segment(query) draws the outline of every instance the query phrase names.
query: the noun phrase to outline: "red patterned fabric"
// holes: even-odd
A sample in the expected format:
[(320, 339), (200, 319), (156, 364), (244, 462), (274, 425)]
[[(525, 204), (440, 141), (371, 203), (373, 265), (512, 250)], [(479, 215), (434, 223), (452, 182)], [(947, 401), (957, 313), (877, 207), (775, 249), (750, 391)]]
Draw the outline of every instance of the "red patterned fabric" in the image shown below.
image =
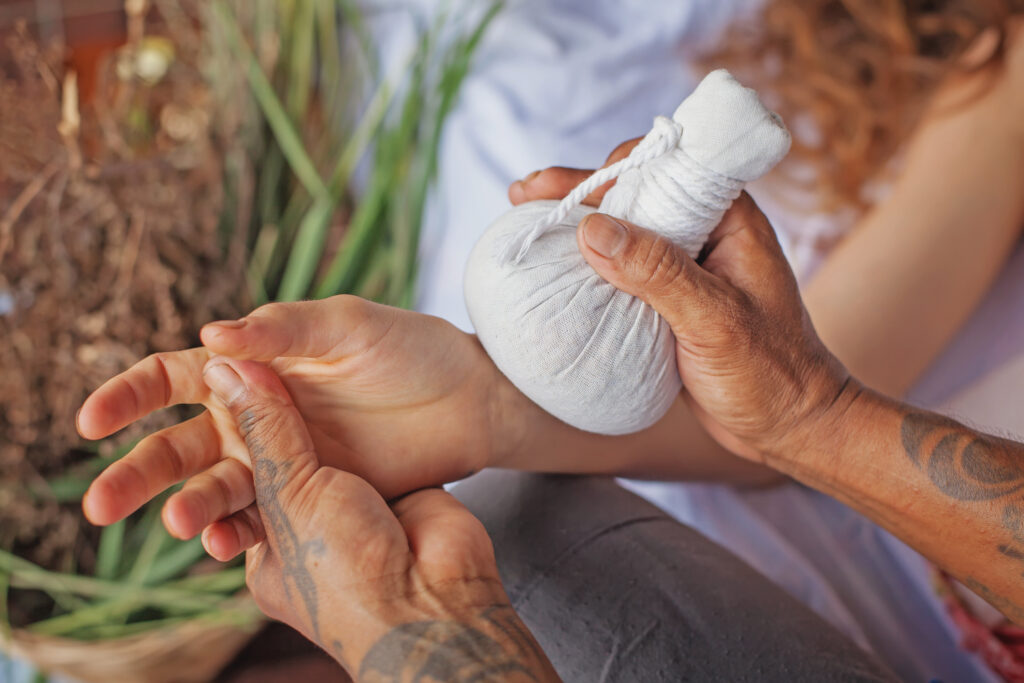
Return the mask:
[(968, 604), (960, 597), (954, 584), (954, 579), (942, 572), (937, 572), (937, 589), (961, 635), (961, 646), (967, 650), (978, 654), (994, 672), (1010, 683), (1024, 683), (1024, 628), (1016, 625), (1005, 619), (994, 626), (985, 625), (973, 612)]

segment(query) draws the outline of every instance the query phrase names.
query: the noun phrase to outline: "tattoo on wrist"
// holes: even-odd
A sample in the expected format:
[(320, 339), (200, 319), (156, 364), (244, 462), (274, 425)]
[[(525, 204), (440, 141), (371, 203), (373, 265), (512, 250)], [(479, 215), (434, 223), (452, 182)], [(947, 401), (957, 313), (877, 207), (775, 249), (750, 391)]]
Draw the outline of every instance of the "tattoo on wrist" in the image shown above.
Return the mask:
[[(1007, 534), (1004, 542), (997, 545), (997, 551), (1009, 559), (1020, 562), (1024, 571), (1024, 457), (1006, 441), (971, 431), (953, 420), (930, 413), (911, 412), (904, 416), (901, 427), (902, 442), (907, 455), (916, 466), (926, 473), (937, 489), (950, 498), (966, 502), (992, 502), (1001, 505), (1001, 525)], [(1024, 624), (1024, 607), (999, 594), (973, 577), (964, 580), (966, 586), (997, 607), (1016, 622)]]
[(364, 658), (359, 670), (359, 680), (368, 683), (414, 680), (434, 680), (458, 683), (517, 680), (540, 680), (535, 667), (545, 659), (539, 647), (522, 625), (511, 606), (502, 604), (488, 607), (479, 615), (482, 625), (502, 633), (510, 645), (503, 644), (480, 629), (463, 622), (454, 620), (435, 620), (412, 622), (395, 627), (374, 644)]

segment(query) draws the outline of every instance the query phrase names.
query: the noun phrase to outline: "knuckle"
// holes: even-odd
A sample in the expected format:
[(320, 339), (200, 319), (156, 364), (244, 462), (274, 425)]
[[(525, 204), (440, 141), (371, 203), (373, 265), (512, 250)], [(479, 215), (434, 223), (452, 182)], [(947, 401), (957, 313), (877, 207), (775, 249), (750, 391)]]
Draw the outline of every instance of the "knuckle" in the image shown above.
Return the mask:
[(253, 505), (242, 510), (240, 514), (249, 526), (253, 535), (253, 543), (259, 543), (265, 536), (265, 531), (259, 511)]
[(123, 481), (127, 480), (127, 485), (124, 485), (122, 490), (143, 491), (147, 497), (155, 493), (149, 483), (146, 471), (132, 458), (125, 458), (117, 463), (117, 477)]
[(233, 407), (237, 414), (239, 430), (244, 437), (246, 434), (269, 435), (277, 433), (285, 426), (287, 419), (282, 412), (282, 405), (262, 395), (258, 395), (250, 391), (245, 391), (238, 399)]
[[(218, 513), (226, 512), (233, 497), (231, 487), (224, 477), (209, 472), (204, 474), (206, 490), (212, 495), (212, 499), (217, 502), (216, 508)], [(207, 497), (203, 495), (203, 506), (207, 508)], [(207, 510), (206, 513), (208, 517), (212, 517), (211, 511)]]
[[(457, 544), (457, 549), (469, 546), (476, 547), (482, 545), (487, 548), (491, 548), (491, 541), (482, 522), (467, 511), (452, 511), (447, 522), (448, 527), (451, 531), (451, 537)], [(467, 545), (466, 541), (471, 541)]]
[(182, 480), (187, 474), (187, 468), (184, 456), (179, 450), (171, 439), (162, 433), (156, 433), (146, 438), (150, 441), (150, 446), (159, 454), (161, 460), (167, 468), (168, 474), (175, 482)]
[(532, 185), (546, 185), (550, 183), (554, 177), (560, 173), (560, 169), (553, 167), (547, 167), (531, 174), (529, 181)]
[(205, 482), (205, 478), (210, 476), (204, 474), (198, 476), (190, 488), (187, 493), (191, 506), (197, 506), (200, 511), (200, 518), (207, 524), (216, 521), (215, 515), (211, 512), (208, 496), (204, 495), (204, 491), (208, 489), (209, 484)]
[(368, 301), (357, 296), (349, 294), (342, 294), (334, 297), (333, 301), (342, 316), (351, 321), (359, 321), (364, 319), (370, 315), (370, 305)]
[(284, 418), (278, 410), (269, 409), (265, 406), (259, 405), (249, 405), (242, 408), (238, 416), (238, 430), (250, 452), (251, 456), (257, 456), (274, 447), (285, 430)]
[(363, 481), (355, 475), (332, 467), (320, 467), (310, 478), (310, 486), (318, 490), (331, 491), (336, 495), (344, 495), (351, 491), (357, 482)]
[(151, 361), (155, 363), (161, 371), (165, 371), (168, 363), (173, 362), (173, 356), (176, 355), (172, 352), (163, 351), (161, 352), (156, 352), (150, 355)]
[(608, 157), (606, 161), (606, 165), (624, 158), (629, 155), (632, 150), (642, 141), (642, 136), (624, 141), (617, 146)]
[[(368, 484), (356, 475), (331, 467), (320, 467), (310, 475), (306, 485), (299, 490), (293, 501), (297, 511), (306, 519), (315, 519), (318, 510), (327, 508), (336, 509), (343, 509), (350, 499), (358, 495)], [(324, 504), (330, 500), (329, 506)]]
[(742, 292), (738, 292), (734, 295), (725, 297), (719, 304), (722, 318), (732, 329), (744, 329), (748, 326), (748, 322), (750, 317), (750, 304), (746, 296)]
[(260, 434), (265, 428), (266, 422), (272, 418), (272, 414), (268, 413), (256, 406), (247, 406), (242, 409), (239, 415), (238, 423), (238, 427), (242, 437), (248, 441), (250, 437)]
[(396, 563), (401, 564), (403, 558), (401, 552), (396, 552), (396, 546), (390, 537), (380, 534), (366, 534), (360, 541), (359, 546), (360, 550), (357, 556), (351, 558), (351, 563), (347, 569), (356, 577), (362, 578), (371, 577), (377, 577), (394, 571)]
[(346, 355), (357, 356), (374, 348), (386, 338), (397, 321), (398, 309), (369, 301), (353, 295), (339, 295), (339, 309), (348, 329), (348, 338)]
[(287, 308), (288, 304), (283, 302), (271, 302), (260, 306), (252, 312), (251, 316), (258, 318), (275, 318), (280, 317), (287, 312)]
[(758, 334), (766, 332), (758, 323), (754, 306), (747, 296), (742, 294), (725, 298), (721, 306), (723, 324), (725, 331), (732, 340), (746, 349), (752, 346)]
[(344, 294), (334, 298), (332, 302), (336, 305), (335, 315), (344, 320), (346, 325), (352, 333), (356, 333), (364, 328), (374, 317), (370, 303), (363, 299), (354, 295)]
[(638, 261), (642, 271), (641, 284), (645, 291), (659, 293), (676, 288), (686, 275), (686, 264), (679, 256), (677, 249), (670, 241), (663, 237), (659, 236), (642, 245)]

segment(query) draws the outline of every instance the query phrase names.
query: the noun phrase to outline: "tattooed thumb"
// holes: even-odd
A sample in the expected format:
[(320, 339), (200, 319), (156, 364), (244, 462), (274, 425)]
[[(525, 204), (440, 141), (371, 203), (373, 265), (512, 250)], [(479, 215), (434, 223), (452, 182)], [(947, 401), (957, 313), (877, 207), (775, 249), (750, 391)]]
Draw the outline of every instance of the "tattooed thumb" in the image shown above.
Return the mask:
[[(306, 484), (318, 466), (313, 444), (306, 425), (276, 373), (262, 363), (215, 357), (205, 365), (203, 377), (211, 392), (223, 402), (237, 423), (239, 432), (249, 451), (258, 503), (262, 509), (271, 504), (288, 507), (289, 503)], [(274, 531), (268, 526), (269, 534)]]

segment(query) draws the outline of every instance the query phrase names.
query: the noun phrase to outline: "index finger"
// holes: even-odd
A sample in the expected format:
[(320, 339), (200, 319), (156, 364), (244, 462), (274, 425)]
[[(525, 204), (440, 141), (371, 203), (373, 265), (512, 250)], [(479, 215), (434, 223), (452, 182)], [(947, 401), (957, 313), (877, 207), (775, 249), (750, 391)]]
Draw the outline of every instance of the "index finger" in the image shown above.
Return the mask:
[[(509, 190), (510, 201), (516, 205), (529, 201), (548, 199), (562, 199), (576, 187), (594, 173), (595, 169), (580, 169), (561, 167), (551, 167), (532, 174), (512, 185)], [(643, 138), (635, 138), (622, 143), (616, 147), (606, 160), (602, 168), (606, 167), (628, 156)], [(598, 207), (606, 193), (615, 183), (614, 179), (598, 188), (585, 199), (583, 204)]]
[(721, 222), (711, 233), (704, 248), (706, 256), (701, 264), (704, 269), (746, 290), (758, 291), (767, 277), (775, 281), (792, 279), (792, 272), (771, 224), (748, 193), (742, 192), (725, 214)]
[(159, 409), (180, 403), (202, 403), (210, 393), (202, 379), (202, 368), (210, 356), (210, 352), (202, 347), (182, 351), (158, 353), (149, 356), (122, 373), (108, 380), (91, 394), (83, 403), (76, 421), (79, 433), (86, 439), (100, 439)]

